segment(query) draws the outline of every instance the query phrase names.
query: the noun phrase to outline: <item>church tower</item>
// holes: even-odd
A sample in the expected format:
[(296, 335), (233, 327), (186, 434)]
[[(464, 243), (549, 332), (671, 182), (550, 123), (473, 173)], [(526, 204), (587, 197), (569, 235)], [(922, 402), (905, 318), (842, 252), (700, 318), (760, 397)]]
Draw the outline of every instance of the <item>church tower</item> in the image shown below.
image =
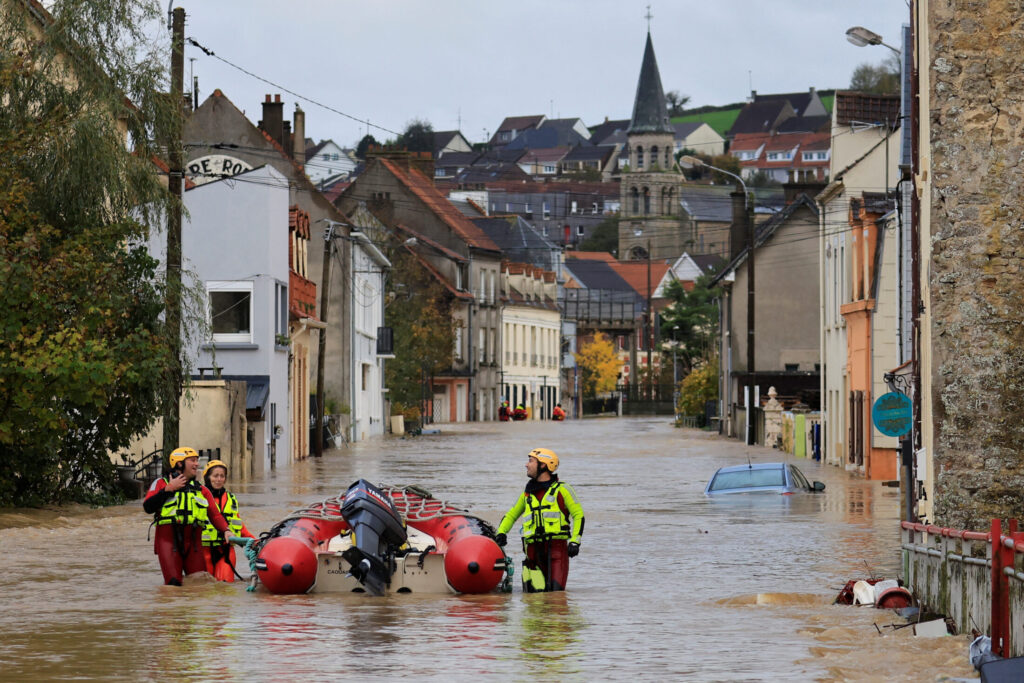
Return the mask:
[(619, 259), (624, 260), (655, 258), (676, 258), (684, 251), (679, 222), (679, 187), (683, 179), (674, 167), (674, 129), (669, 120), (667, 106), (651, 38), (648, 32), (630, 125), (627, 130), (628, 166), (621, 175), (621, 202), (619, 232)]

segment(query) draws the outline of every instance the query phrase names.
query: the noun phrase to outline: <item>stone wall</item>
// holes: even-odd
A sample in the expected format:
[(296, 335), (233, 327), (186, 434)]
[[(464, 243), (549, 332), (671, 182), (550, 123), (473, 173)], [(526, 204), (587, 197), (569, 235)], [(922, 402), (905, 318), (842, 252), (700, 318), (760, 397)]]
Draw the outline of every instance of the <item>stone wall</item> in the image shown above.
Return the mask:
[(936, 482), (935, 524), (985, 530), (991, 517), (1024, 517), (1024, 280), (1021, 269), (1024, 252), (1024, 27), (1024, 2), (1010, 0), (927, 2), (931, 63), (919, 66), (930, 71), (933, 83), (923, 115), (930, 115), (932, 164), (931, 263), (922, 264), (932, 297), (933, 383)]

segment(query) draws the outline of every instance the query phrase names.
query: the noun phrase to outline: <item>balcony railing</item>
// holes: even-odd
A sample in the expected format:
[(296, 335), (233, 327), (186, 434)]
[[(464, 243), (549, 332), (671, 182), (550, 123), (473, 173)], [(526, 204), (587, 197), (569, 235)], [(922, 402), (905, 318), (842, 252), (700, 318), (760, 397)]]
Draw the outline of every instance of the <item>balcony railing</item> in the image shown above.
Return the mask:
[(297, 318), (316, 317), (316, 303), (317, 287), (314, 282), (298, 274), (293, 270), (289, 271), (289, 313)]

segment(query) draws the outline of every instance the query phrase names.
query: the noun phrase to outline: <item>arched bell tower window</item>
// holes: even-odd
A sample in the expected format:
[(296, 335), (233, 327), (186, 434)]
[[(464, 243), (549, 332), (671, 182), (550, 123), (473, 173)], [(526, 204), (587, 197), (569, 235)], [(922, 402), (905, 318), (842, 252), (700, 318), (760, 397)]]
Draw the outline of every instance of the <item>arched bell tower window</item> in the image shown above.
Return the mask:
[(630, 260), (647, 260), (648, 257), (646, 249), (642, 246), (633, 246), (630, 251)]
[(650, 192), (649, 188), (645, 187), (643, 189), (643, 214), (651, 214), (651, 201)]
[(641, 170), (644, 166), (644, 151), (643, 147), (638, 145), (636, 149), (637, 159), (637, 168)]
[(632, 214), (638, 214), (640, 210), (639, 199), (639, 190), (635, 187), (631, 187), (632, 209)]
[(651, 159), (651, 163), (652, 167), (657, 165), (659, 161), (658, 148), (656, 145), (651, 147), (650, 153)]

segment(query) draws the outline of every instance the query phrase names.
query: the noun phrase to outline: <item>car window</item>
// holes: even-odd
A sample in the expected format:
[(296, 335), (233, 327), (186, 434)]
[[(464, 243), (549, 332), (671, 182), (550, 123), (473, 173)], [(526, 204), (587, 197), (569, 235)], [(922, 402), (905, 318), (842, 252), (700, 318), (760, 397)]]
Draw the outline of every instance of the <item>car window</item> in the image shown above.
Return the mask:
[(713, 479), (709, 490), (713, 491), (736, 488), (745, 488), (779, 486), (784, 486), (784, 474), (781, 468), (774, 469), (749, 469), (727, 472), (718, 472)]
[(811, 487), (808, 481), (800, 471), (794, 466), (789, 466), (794, 482), (797, 486), (807, 489), (810, 489)]

